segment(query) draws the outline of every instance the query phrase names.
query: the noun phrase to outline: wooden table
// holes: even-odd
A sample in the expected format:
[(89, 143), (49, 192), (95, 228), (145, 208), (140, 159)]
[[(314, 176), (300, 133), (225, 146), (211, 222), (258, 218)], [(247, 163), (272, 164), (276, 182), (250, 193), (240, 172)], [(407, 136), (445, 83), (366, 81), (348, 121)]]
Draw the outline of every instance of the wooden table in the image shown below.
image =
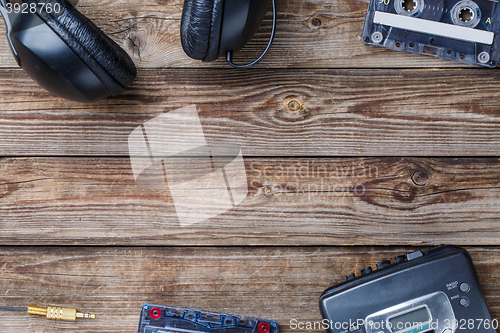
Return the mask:
[[(82, 0), (77, 7), (130, 53), (140, 70), (134, 86), (118, 97), (90, 105), (68, 102), (47, 93), (17, 68), (3, 35), (0, 39), (0, 247), (0, 306), (61, 305), (96, 313), (99, 318), (72, 323), (56, 322), (15, 312), (0, 312), (1, 332), (136, 332), (142, 303), (149, 302), (269, 318), (279, 321), (281, 332), (293, 332), (289, 320), (321, 321), (317, 303), (322, 291), (354, 271), (417, 248), (443, 243), (466, 246), (474, 259), (492, 316), (500, 318), (500, 163), (500, 75), (497, 70), (465, 66), (457, 63), (365, 46), (360, 37), (368, 0), (278, 0), (278, 27), (275, 45), (263, 62), (251, 70), (234, 70), (221, 61), (204, 64), (186, 58), (180, 45), (179, 30), (182, 1)], [(141, 189), (134, 182), (126, 139), (133, 129), (158, 115), (196, 103), (208, 142), (236, 143), (244, 153), (250, 195), (241, 205), (213, 219), (187, 227), (180, 226), (169, 191)], [(255, 58), (264, 47), (270, 31), (270, 13), (264, 25), (240, 57), (241, 62)]]

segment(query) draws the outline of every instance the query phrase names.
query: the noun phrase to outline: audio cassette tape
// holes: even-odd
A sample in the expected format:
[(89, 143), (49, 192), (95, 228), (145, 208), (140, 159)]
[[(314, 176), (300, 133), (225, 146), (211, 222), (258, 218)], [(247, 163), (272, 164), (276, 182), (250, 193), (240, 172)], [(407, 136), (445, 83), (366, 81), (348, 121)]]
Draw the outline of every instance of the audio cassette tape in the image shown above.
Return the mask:
[(500, 55), (499, 40), (500, 26), (500, 8), (497, 0), (370, 0), (369, 7), (365, 20), (362, 36), (365, 44), (380, 46), (393, 50), (429, 55), (458, 62), (489, 67), (495, 67)]
[(217, 333), (278, 333), (278, 325), (276, 321), (265, 320), (251, 317), (228, 314), (208, 312), (200, 310), (186, 308), (165, 306), (150, 304), (144, 304), (142, 308), (138, 333), (198, 333), (202, 332)]

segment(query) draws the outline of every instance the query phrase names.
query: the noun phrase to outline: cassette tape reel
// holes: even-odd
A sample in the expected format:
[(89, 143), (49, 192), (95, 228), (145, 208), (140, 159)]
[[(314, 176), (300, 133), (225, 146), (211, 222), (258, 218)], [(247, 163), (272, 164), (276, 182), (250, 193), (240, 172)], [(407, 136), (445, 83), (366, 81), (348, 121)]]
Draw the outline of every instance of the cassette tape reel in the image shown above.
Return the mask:
[(497, 1), (491, 0), (370, 0), (368, 12), (366, 16), (363, 31), (363, 40), (366, 44), (384, 47), (393, 50), (429, 55), (444, 59), (453, 60), (463, 63), (492, 67), (496, 67), (500, 54), (500, 9)]

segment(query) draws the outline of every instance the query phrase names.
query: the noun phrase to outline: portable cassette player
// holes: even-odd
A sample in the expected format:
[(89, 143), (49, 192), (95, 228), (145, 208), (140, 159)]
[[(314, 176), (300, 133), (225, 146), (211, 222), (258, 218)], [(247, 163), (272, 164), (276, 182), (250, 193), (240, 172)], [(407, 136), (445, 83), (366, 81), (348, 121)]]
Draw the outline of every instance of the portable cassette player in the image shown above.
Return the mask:
[(453, 333), (469, 332), (495, 333), (499, 321), (491, 318), (481, 291), (476, 271), (467, 251), (457, 246), (440, 246), (429, 250), (420, 250), (396, 257), (394, 264), (387, 260), (376, 264), (376, 271), (369, 267), (363, 269), (358, 277), (353, 274), (347, 276), (347, 281), (329, 288), (320, 297), (320, 308), (323, 318), (323, 325), (329, 333)]

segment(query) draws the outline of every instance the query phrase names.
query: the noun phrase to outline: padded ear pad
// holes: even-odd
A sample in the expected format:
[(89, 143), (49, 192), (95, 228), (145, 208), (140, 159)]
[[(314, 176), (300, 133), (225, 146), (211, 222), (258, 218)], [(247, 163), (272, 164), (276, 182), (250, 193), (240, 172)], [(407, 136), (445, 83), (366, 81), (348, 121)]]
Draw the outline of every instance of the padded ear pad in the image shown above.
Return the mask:
[(117, 95), (130, 85), (136, 77), (137, 71), (133, 62), (126, 52), (122, 49), (87, 18), (73, 7), (73, 5), (66, 0), (26, 0), (23, 2), (32, 3), (59, 3), (61, 6), (61, 11), (57, 14), (37, 11), (37, 15), (71, 48), (94, 73), (108, 89), (113, 96)]
[(217, 59), (219, 55), (220, 38), (221, 34), (224, 4), (224, 0), (184, 0), (184, 4), (181, 22), (181, 41), (184, 50), (189, 57), (199, 60), (208, 61), (212, 61)]

